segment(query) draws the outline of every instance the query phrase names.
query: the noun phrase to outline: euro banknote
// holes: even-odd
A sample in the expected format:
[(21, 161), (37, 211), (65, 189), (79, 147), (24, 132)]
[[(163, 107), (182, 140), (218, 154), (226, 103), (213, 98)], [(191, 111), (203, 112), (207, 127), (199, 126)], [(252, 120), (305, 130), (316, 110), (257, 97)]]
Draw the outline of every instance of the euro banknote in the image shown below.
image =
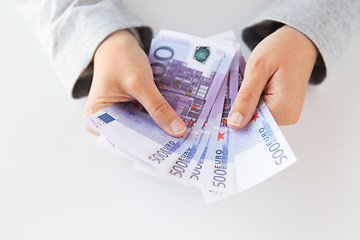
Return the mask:
[(201, 38), (182, 33), (162, 29), (152, 42), (149, 54), (149, 60), (152, 67), (155, 82), (161, 93), (188, 126), (188, 133), (181, 138), (171, 137), (158, 127), (145, 110), (138, 102), (117, 103), (86, 118), (87, 124), (102, 136), (96, 141), (110, 150), (110, 152), (122, 158), (134, 161), (134, 169), (155, 176), (199, 188), (204, 196), (206, 203), (212, 203), (223, 199), (245, 190), (269, 178), (294, 163), (296, 158), (272, 116), (264, 101), (260, 100), (254, 115), (248, 125), (240, 130), (230, 129), (227, 125), (227, 117), (244, 77), (245, 61), (234, 33), (230, 31), (218, 34), (209, 38)]
[[(152, 68), (155, 82), (161, 93), (183, 120), (187, 123), (188, 129), (187, 135), (180, 139), (171, 137), (158, 127), (138, 102), (124, 103), (115, 104), (87, 118), (88, 125), (100, 134), (109, 138), (117, 145), (121, 146), (134, 154), (138, 158), (159, 169), (164, 169), (172, 162), (167, 159), (178, 155), (177, 150), (187, 148), (200, 132), (204, 124), (220, 88), (228, 72), (236, 50), (231, 44), (221, 44), (207, 39), (195, 37), (190, 35), (166, 30), (162, 30), (153, 40), (150, 49), (149, 58)], [(142, 151), (138, 151), (139, 145), (143, 146)]]

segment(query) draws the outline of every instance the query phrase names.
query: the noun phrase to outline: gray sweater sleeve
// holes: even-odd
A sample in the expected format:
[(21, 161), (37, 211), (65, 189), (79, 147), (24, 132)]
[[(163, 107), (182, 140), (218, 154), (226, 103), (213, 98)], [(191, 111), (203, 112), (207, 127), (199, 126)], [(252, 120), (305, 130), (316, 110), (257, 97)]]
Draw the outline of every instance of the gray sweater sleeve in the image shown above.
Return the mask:
[(325, 78), (327, 71), (329, 71), (338, 57), (345, 51), (348, 46), (353, 33), (360, 28), (360, 0), (277, 0), (268, 8), (257, 16), (243, 32), (242, 37), (245, 43), (252, 49), (264, 38), (283, 25), (286, 24), (297, 29), (310, 38), (319, 50), (319, 54), (311, 77), (310, 82), (316, 84), (321, 82)]
[[(152, 30), (118, 0), (17, 0), (25, 15), (34, 25), (41, 41), (51, 58), (56, 72), (68, 92), (75, 98), (83, 97), (89, 92), (93, 71), (92, 61), (94, 53), (103, 40), (112, 33), (121, 29), (129, 29), (138, 40), (145, 50), (148, 50), (152, 35)], [(312, 40), (320, 52), (310, 82), (319, 83), (324, 79), (327, 71), (338, 57), (346, 48), (353, 31), (359, 28), (360, 22), (360, 0), (277, 0), (276, 2), (255, 18), (249, 26), (244, 29), (242, 36), (247, 45), (252, 49), (264, 38), (283, 25), (287, 24), (301, 31)]]
[(152, 37), (152, 32), (150, 28), (144, 25), (141, 19), (135, 15), (123, 5), (121, 1), (117, 0), (34, 0), (30, 1), (26, 0), (17, 0), (19, 6), (28, 20), (33, 24), (41, 42), (52, 60), (53, 65), (56, 72), (68, 92), (75, 98), (79, 98), (86, 95), (89, 91), (93, 72), (93, 66), (92, 61), (94, 53), (103, 40), (112, 33), (121, 29), (128, 29), (138, 40), (141, 46), (147, 51)]

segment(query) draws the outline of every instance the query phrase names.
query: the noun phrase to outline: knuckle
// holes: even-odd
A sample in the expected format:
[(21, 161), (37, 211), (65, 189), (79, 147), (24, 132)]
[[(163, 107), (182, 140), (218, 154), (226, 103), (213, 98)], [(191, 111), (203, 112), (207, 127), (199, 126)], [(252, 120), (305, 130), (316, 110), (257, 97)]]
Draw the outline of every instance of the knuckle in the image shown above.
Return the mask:
[(248, 71), (262, 71), (268, 68), (268, 63), (264, 59), (259, 57), (254, 57), (256, 58), (252, 58), (248, 65)]
[(127, 79), (126, 82), (126, 86), (128, 90), (133, 90), (131, 91), (139, 89), (140, 86), (141, 88), (141, 77), (139, 75), (135, 74), (132, 77)]
[(256, 106), (258, 103), (259, 98), (258, 100), (258, 98), (254, 96), (254, 94), (248, 91), (241, 91), (239, 95), (237, 97), (239, 102), (245, 102), (245, 103), (250, 105), (251, 106)]
[(125, 75), (126, 77), (125, 82), (127, 89), (133, 91), (137, 90), (150, 82), (150, 83), (154, 83), (153, 82), (152, 72), (147, 70), (148, 69), (133, 69), (130, 71), (129, 69)]
[(268, 58), (261, 56), (257, 56), (253, 58), (250, 58), (245, 70), (245, 75), (257, 75), (257, 73), (261, 73), (261, 75), (265, 75), (268, 76), (272, 75), (271, 73), (275, 70), (276, 66), (276, 61), (268, 59)]
[(162, 102), (154, 106), (153, 114), (152, 114), (154, 118), (159, 119), (166, 117), (171, 113), (172, 109), (172, 107), (166, 102)]

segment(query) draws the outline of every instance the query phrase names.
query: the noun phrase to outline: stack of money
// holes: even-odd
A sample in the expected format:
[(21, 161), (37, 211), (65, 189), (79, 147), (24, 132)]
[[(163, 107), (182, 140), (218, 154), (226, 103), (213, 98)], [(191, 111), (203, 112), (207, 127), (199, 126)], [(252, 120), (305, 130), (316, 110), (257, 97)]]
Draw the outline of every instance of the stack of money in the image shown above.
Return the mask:
[(188, 129), (187, 133), (181, 138), (176, 138), (169, 135), (157, 126), (142, 106), (137, 102), (118, 103), (111, 106), (87, 117), (87, 124), (102, 136), (97, 141), (110, 148), (112, 152), (122, 157), (126, 156), (134, 161), (134, 169), (166, 179), (200, 188), (207, 203), (212, 203), (254, 186), (284, 169), (297, 160), (264, 102), (260, 100), (255, 113), (248, 125), (240, 130), (230, 129), (227, 125), (227, 116), (241, 85), (244, 74), (245, 62), (234, 33), (230, 31), (208, 38), (201, 38), (186, 34), (162, 29), (153, 40), (149, 54), (149, 60), (153, 70), (154, 80), (161, 93), (187, 125)]

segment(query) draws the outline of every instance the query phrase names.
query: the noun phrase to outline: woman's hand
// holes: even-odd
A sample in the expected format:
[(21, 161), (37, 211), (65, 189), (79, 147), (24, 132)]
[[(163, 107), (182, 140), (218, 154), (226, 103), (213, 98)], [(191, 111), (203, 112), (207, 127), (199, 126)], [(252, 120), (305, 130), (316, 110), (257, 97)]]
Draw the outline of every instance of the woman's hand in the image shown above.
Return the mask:
[(309, 38), (299, 31), (289, 26), (285, 25), (273, 33), (268, 36), (257, 45), (253, 51), (247, 63), (243, 82), (241, 87), (229, 114), (228, 124), (231, 128), (238, 129), (242, 128), (247, 125), (254, 113), (261, 94), (274, 118), (279, 125), (286, 125), (295, 124), (298, 120), (300, 116), (305, 96), (307, 85), (313, 69), (318, 52), (315, 46)]
[(111, 35), (100, 45), (95, 54), (94, 59), (94, 75), (88, 99), (84, 111), (84, 116), (90, 115), (115, 103), (136, 100), (140, 102), (159, 126), (169, 134), (175, 137), (179, 137), (185, 134), (187, 128), (185, 124), (161, 94), (154, 83), (152, 70), (147, 56), (131, 33), (126, 30), (120, 30)]

